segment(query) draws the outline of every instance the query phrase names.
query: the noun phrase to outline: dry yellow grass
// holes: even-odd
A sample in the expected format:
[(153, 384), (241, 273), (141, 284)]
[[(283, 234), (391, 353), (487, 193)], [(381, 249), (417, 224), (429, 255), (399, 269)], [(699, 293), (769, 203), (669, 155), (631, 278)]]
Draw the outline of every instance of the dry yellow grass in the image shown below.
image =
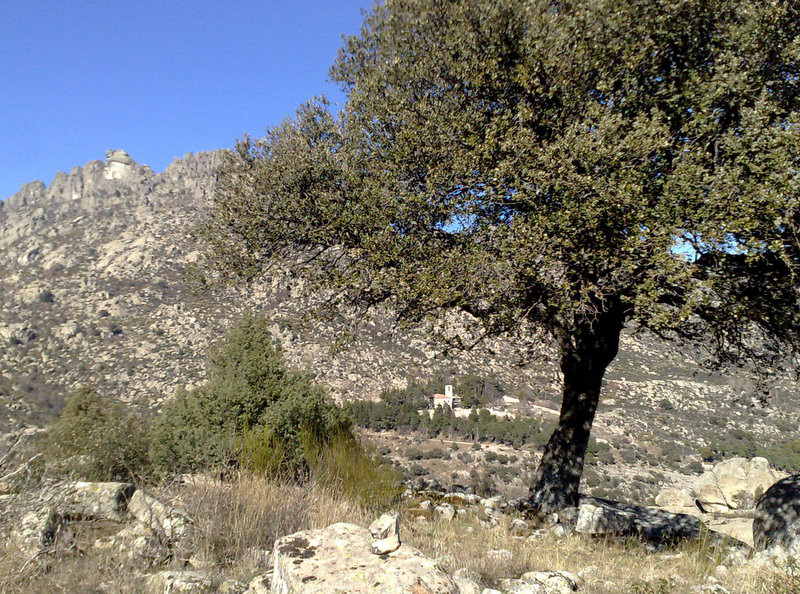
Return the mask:
[[(435, 521), (421, 523), (410, 515), (404, 515), (401, 534), (407, 542), (440, 561), (442, 568), (451, 573), (460, 568), (467, 568), (479, 575), (484, 586), (491, 586), (506, 578), (516, 578), (529, 571), (562, 570), (580, 574), (586, 581), (583, 591), (598, 594), (626, 592), (647, 593), (689, 593), (692, 587), (708, 583), (709, 576), (714, 576), (722, 554), (705, 542), (689, 542), (657, 552), (649, 552), (645, 544), (635, 539), (593, 538), (580, 535), (558, 538), (549, 534), (536, 538), (520, 538), (512, 536), (505, 525), (487, 527), (474, 518), (457, 518), (451, 522)], [(786, 594), (800, 592), (800, 572), (795, 576), (790, 569), (776, 572), (733, 567), (719, 582), (733, 594)], [(510, 562), (486, 554), (492, 549), (505, 549), (513, 554)]]
[(82, 521), (71, 525), (77, 532), (76, 543), (68, 548), (30, 558), (8, 541), (0, 546), (0, 593), (77, 592), (109, 592), (131, 594), (146, 592), (145, 575), (162, 569), (191, 569), (187, 561), (209, 563), (215, 583), (230, 578), (246, 580), (263, 571), (254, 567), (254, 552), (261, 550), (270, 551), (276, 538), (300, 530), (321, 527), (343, 521), (367, 524), (373, 519), (359, 504), (316, 484), (300, 486), (270, 480), (256, 474), (243, 473), (224, 481), (207, 479), (185, 484), (172, 483), (156, 489), (158, 497), (182, 508), (193, 518), (195, 528), (190, 538), (180, 545), (172, 562), (147, 568), (117, 553), (93, 547), (94, 539), (108, 535), (108, 524)]

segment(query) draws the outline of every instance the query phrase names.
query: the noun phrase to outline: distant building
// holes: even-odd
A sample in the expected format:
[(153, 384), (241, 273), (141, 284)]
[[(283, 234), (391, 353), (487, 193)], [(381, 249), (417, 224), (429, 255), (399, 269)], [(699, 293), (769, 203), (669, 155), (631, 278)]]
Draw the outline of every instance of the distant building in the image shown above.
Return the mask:
[(434, 394), (432, 400), (432, 408), (440, 407), (446, 404), (452, 409), (460, 407), (461, 397), (454, 395), (453, 386), (451, 385), (445, 385), (445, 394)]

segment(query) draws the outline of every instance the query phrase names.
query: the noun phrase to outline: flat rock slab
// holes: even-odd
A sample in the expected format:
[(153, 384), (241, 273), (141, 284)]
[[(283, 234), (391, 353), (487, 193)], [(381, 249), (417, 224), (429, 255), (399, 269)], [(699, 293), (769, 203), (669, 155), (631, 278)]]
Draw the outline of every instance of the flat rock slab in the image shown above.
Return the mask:
[(78, 482), (65, 487), (56, 505), (66, 517), (77, 519), (84, 519), (107, 520), (118, 522), (124, 522), (127, 518), (127, 506), (137, 488), (132, 484), (116, 482)]
[(604, 508), (609, 516), (629, 518), (636, 533), (649, 542), (662, 543), (696, 539), (703, 534), (703, 528), (697, 518), (684, 514), (666, 512), (662, 510), (586, 496), (582, 496), (580, 500), (580, 506), (588, 506)]
[(434, 561), (408, 545), (402, 545), (394, 552), (384, 555), (375, 555), (370, 552), (371, 536), (367, 529), (352, 524), (338, 523), (323, 529), (302, 531), (279, 539), (274, 546), (274, 571), (271, 588), (273, 593), (288, 594), (340, 593), (355, 594), (381, 592), (402, 592), (412, 594), (457, 594), (458, 590), (453, 581), (437, 567)]

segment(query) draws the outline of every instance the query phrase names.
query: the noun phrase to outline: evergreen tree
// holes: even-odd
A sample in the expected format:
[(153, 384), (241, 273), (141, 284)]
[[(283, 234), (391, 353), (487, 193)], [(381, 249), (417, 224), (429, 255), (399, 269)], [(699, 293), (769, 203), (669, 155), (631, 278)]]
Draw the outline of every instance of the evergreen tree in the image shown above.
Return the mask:
[(724, 363), (749, 361), (766, 369), (779, 353), (798, 350), (798, 309), (800, 110), (798, 43), (800, 5), (796, 1), (674, 0), (387, 0), (375, 4), (358, 35), (348, 38), (331, 72), (348, 96), (338, 121), (323, 102), (312, 102), (261, 140), (245, 139), (225, 161), (214, 208), (205, 229), (212, 269), (250, 279), (276, 258), (314, 263), (303, 271), (344, 289), (366, 306), (389, 300), (400, 317), (415, 320), (457, 306), (481, 319), (490, 335), (545, 329), (558, 349), (563, 380), (562, 410), (531, 488), (531, 502), (546, 512), (575, 504), (586, 450), (606, 368), (615, 359), (624, 327), (646, 327), (666, 338), (696, 340)]

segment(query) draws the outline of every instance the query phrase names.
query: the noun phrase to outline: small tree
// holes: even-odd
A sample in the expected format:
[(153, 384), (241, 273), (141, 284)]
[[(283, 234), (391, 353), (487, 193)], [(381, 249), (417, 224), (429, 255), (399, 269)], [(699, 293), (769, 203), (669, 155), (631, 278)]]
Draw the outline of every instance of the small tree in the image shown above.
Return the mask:
[[(191, 391), (179, 393), (166, 404), (154, 427), (150, 454), (157, 466), (172, 471), (184, 471), (233, 463), (243, 447), (248, 452), (254, 452), (254, 442), (280, 453), (280, 459), (273, 464), (276, 470), (296, 473), (302, 470), (306, 462), (303, 441), (304, 434), (312, 435), (316, 443), (325, 444), (333, 435), (349, 433), (351, 421), (347, 415), (330, 401), (322, 387), (315, 385), (305, 373), (289, 369), (286, 365), (281, 350), (271, 341), (266, 318), (247, 315), (231, 327), (222, 343), (210, 351), (210, 363), (207, 383)], [(256, 436), (266, 435), (270, 439), (255, 440)], [(268, 452), (259, 452), (258, 456), (267, 456)]]
[(488, 334), (545, 330), (558, 348), (563, 382), (562, 410), (531, 488), (531, 502), (546, 511), (574, 505), (604, 373), (617, 354), (621, 332), (629, 326), (650, 328), (665, 338), (695, 340), (710, 348), (718, 361), (774, 364), (781, 349), (797, 350), (800, 319), (798, 304), (800, 119), (799, 4), (788, 0), (754, 3), (743, 0), (455, 0), (388, 0), (376, 3), (358, 35), (348, 38), (331, 73), (347, 93), (347, 105), (336, 121), (323, 101), (312, 102), (261, 140), (240, 142), (223, 167), (215, 207), (203, 233), (210, 243), (209, 262), (230, 277), (253, 278), (276, 260), (315, 264), (306, 268), (368, 305), (390, 300), (401, 318), (415, 319), (456, 306), (481, 319)]

